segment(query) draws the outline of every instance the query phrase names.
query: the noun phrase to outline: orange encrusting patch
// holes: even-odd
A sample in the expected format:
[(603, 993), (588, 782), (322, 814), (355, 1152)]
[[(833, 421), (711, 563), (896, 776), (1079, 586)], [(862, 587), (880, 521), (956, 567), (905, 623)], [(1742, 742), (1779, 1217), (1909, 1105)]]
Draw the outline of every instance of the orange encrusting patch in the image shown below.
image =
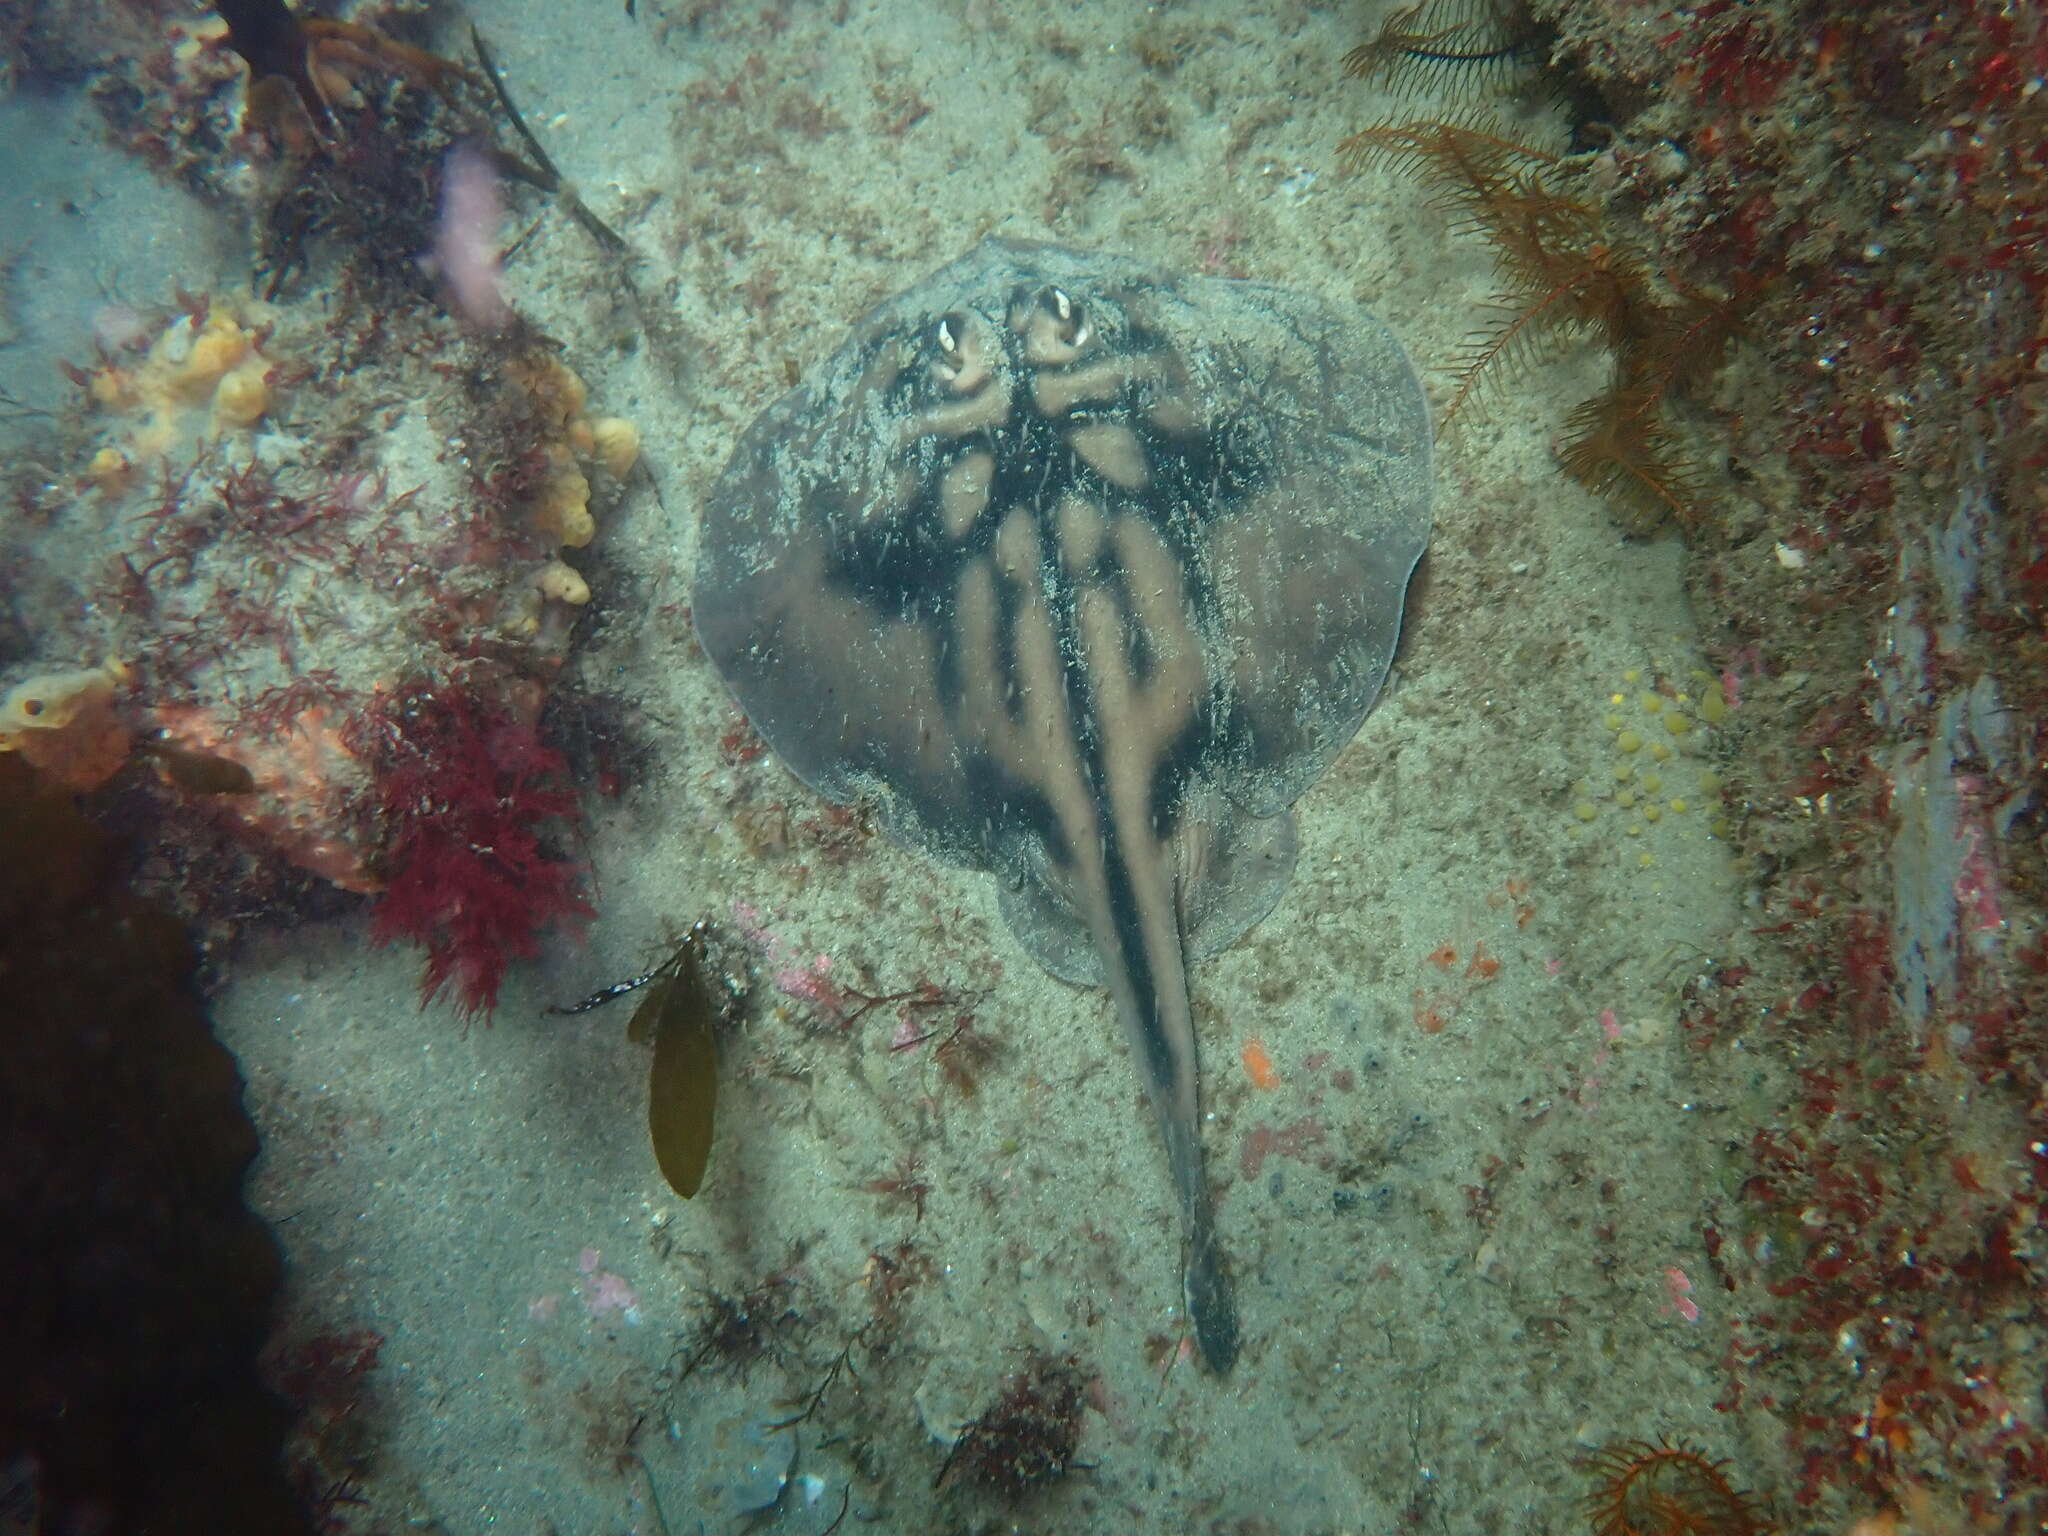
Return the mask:
[(1266, 1092), (1276, 1087), (1280, 1080), (1277, 1070), (1267, 1050), (1259, 1039), (1253, 1038), (1246, 1041), (1241, 1050), (1241, 1060), (1246, 1073), (1256, 1088)]
[(166, 704), (148, 713), (164, 745), (220, 758), (248, 769), (254, 788), (245, 795), (216, 797), (211, 808), (255, 843), (274, 848), (292, 862), (343, 889), (368, 894), (383, 888), (350, 808), (366, 781), (367, 770), (344, 741), (341, 722), (326, 706), (314, 705), (298, 711), (275, 738), (237, 730), (216, 710), (200, 705)]
[(1454, 1005), (1451, 999), (1442, 996), (1430, 1001), (1421, 988), (1413, 991), (1414, 1016), (1417, 1027), (1424, 1033), (1433, 1035), (1441, 1033), (1451, 1021), (1451, 1013)]

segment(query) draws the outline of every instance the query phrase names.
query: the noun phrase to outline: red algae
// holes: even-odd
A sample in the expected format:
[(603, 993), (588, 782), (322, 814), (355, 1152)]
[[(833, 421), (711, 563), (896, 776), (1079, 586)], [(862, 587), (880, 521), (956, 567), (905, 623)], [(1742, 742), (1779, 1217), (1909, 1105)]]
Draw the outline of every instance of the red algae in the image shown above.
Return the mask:
[(579, 866), (551, 855), (543, 838), (549, 822), (574, 822), (578, 810), (561, 755), (542, 743), (529, 715), (458, 685), (416, 681), (378, 699), (362, 721), (366, 752), (376, 764), (374, 792), (379, 817), (386, 823), (385, 888), (373, 912), (373, 933), (380, 945), (410, 939), (428, 951), (420, 998), (424, 1007), (452, 982), (463, 1013), (492, 1013), (508, 962), (536, 956), (541, 934), (553, 928), (578, 928), (593, 912), (578, 890)]

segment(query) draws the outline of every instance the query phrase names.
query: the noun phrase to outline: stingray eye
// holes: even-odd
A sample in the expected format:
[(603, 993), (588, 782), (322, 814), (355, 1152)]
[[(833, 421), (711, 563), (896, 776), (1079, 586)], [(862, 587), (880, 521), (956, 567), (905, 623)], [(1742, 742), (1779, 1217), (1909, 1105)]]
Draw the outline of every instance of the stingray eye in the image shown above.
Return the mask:
[(1077, 360), (1092, 341), (1092, 327), (1085, 306), (1065, 290), (1049, 283), (1027, 298), (1020, 294), (1013, 302), (1010, 318), (1011, 328), (1022, 337), (1025, 359), (1035, 365), (1063, 365)]
[(929, 365), (932, 375), (940, 382), (962, 392), (975, 388), (986, 376), (983, 350), (967, 315), (954, 310), (934, 322), (928, 335)]
[(1060, 287), (1048, 285), (1040, 295), (1040, 304), (1051, 323), (1051, 337), (1063, 345), (1077, 350), (1086, 344), (1091, 333), (1084, 308)]

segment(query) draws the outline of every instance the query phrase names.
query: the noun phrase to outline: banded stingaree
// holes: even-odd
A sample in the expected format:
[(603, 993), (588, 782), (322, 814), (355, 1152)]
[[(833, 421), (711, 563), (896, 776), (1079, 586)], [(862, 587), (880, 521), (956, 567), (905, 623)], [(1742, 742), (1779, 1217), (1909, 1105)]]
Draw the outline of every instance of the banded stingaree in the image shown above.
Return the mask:
[(1395, 649), (1407, 584), (1429, 536), (1430, 428), (1415, 370), (1386, 328), (1356, 307), (1260, 284), (1169, 275), (1122, 258), (992, 239), (868, 315), (839, 352), (749, 428), (705, 507), (693, 610), (703, 646), (758, 730), (799, 778), (833, 801), (872, 800), (892, 834), (938, 858), (994, 872), (1015, 935), (1058, 977), (1109, 988), (1161, 1125), (1182, 1215), (1188, 1311), (1206, 1364), (1226, 1371), (1238, 1351), (1238, 1322), (1203, 1171), (1187, 960), (1231, 943), (1279, 900), (1294, 863), (1291, 805), (1348, 742), (1379, 692)]

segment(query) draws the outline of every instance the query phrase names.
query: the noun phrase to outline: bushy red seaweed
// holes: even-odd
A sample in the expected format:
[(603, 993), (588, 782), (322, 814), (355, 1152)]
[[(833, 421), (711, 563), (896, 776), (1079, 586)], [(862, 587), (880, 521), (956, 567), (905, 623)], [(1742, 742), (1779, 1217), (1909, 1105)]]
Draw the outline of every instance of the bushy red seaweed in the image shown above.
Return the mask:
[(541, 934), (552, 926), (579, 927), (592, 911), (578, 890), (578, 865), (550, 854), (543, 836), (549, 822), (573, 822), (579, 813), (561, 755), (543, 743), (530, 716), (467, 685), (415, 680), (379, 698), (361, 723), (374, 773), (377, 814), (385, 824), (384, 891), (373, 913), (373, 934), (379, 944), (411, 939), (428, 951), (420, 994), (423, 1008), (453, 982), (464, 1013), (492, 1013), (508, 962), (535, 956)]

